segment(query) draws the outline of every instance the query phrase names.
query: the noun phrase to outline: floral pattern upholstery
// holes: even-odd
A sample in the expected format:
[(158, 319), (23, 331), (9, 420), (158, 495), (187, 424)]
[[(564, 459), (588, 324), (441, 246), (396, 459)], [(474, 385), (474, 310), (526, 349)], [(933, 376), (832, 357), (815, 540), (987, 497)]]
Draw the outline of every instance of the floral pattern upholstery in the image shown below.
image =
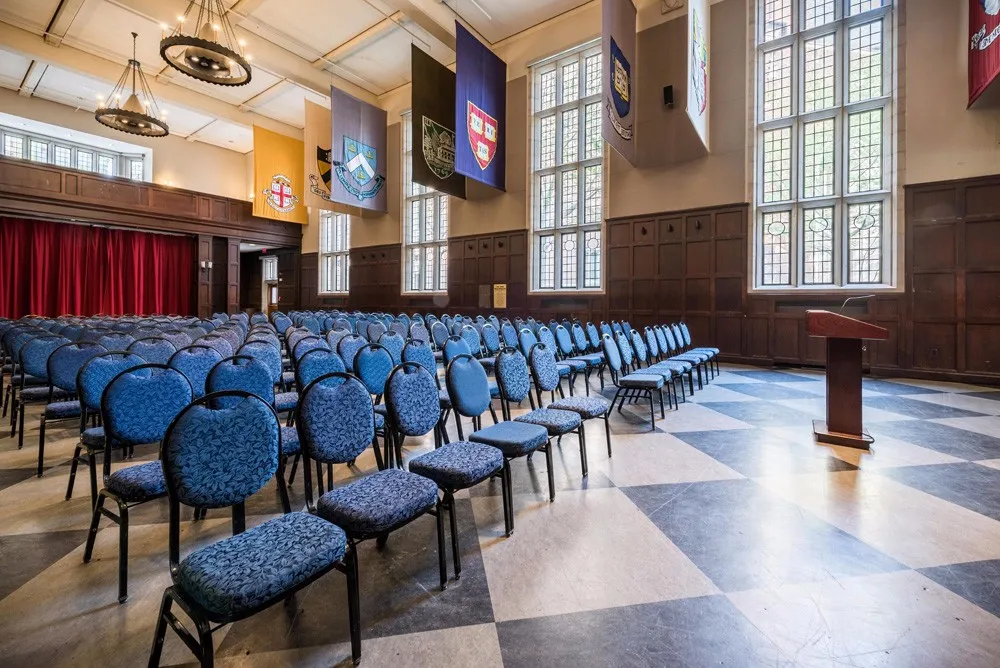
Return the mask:
[(297, 392), (286, 392), (284, 393), (278, 393), (275, 395), (274, 402), (275, 410), (280, 413), (287, 412), (295, 409), (298, 405), (299, 395)]
[(507, 349), (498, 355), (496, 366), (497, 381), (503, 390), (503, 394), (508, 401), (519, 403), (528, 397), (530, 390), (530, 379), (527, 363), (521, 353), (513, 349)]
[(351, 332), (347, 329), (335, 328), (326, 333), (326, 339), (331, 350), (335, 351), (338, 350), (339, 343), (344, 337), (349, 336)]
[(101, 406), (101, 399), (106, 386), (120, 373), (130, 368), (142, 365), (146, 362), (140, 357), (133, 354), (111, 353), (104, 353), (90, 360), (82, 367), (77, 380), (77, 392), (81, 399), (83, 406), (90, 410), (99, 411)]
[(470, 437), (471, 441), (487, 444), (500, 450), (505, 456), (510, 457), (522, 456), (533, 452), (548, 442), (548, 430), (542, 426), (522, 422), (506, 421), (495, 425), (491, 425), (473, 433)]
[(646, 343), (650, 356), (656, 358), (659, 354), (660, 348), (653, 329), (647, 326), (644, 331)]
[(464, 340), (470, 351), (473, 355), (478, 356), (481, 352), (482, 345), (479, 333), (472, 325), (462, 325), (460, 332), (460, 337)]
[(123, 501), (130, 503), (136, 503), (151, 500), (165, 495), (167, 491), (162, 465), (159, 461), (154, 461), (131, 466), (115, 471), (107, 480), (106, 489)]
[(52, 385), (57, 388), (68, 392), (75, 393), (77, 389), (76, 380), (78, 374), (83, 365), (98, 355), (107, 352), (103, 347), (90, 343), (74, 343), (63, 345), (55, 349), (48, 359), (48, 377)]
[(531, 366), (536, 386), (540, 391), (551, 391), (558, 387), (560, 382), (560, 377), (553, 350), (540, 342), (530, 349), (530, 355), (529, 362)]
[(203, 405), (193, 405), (182, 412), (174, 422), (163, 446), (164, 468), (173, 483), (173, 491), (181, 503), (192, 506), (221, 508), (237, 504), (258, 491), (271, 479), (278, 466), (279, 444), (279, 424), (271, 408), (263, 401), (254, 397), (244, 397), (232, 408), (213, 409)]
[(405, 342), (404, 338), (397, 333), (391, 331), (384, 334), (379, 338), (378, 343), (388, 350), (392, 358), (393, 365), (397, 365), (402, 361), (401, 357)]
[(301, 447), (298, 433), (296, 427), (280, 426), (281, 438), (281, 455), (284, 457), (290, 457), (301, 453)]
[(491, 323), (487, 323), (482, 326), (481, 336), (484, 346), (489, 354), (496, 354), (501, 348), (500, 338), (497, 329)]
[(279, 315), (274, 318), (274, 325), (278, 332), (284, 333), (288, 328), (292, 326), (292, 322), (287, 316), (283, 315)]
[(321, 329), (321, 325), (318, 319), (314, 317), (310, 316), (302, 319), (300, 326), (308, 330), (313, 334), (319, 334)]
[(440, 350), (444, 345), (449, 336), (448, 326), (440, 321), (435, 321), (431, 326), (430, 330), (434, 343)]
[(105, 433), (103, 427), (92, 427), (85, 430), (81, 433), (81, 443), (88, 448), (103, 448), (105, 441)]
[(212, 348), (221, 354), (223, 358), (230, 357), (234, 354), (234, 348), (230, 342), (224, 337), (217, 335), (209, 335), (198, 339), (198, 344)]
[(301, 391), (312, 381), (326, 374), (346, 371), (345, 366), (339, 355), (333, 351), (322, 349), (314, 349), (305, 354), (299, 361), (296, 367), (296, 372), (297, 385)]
[(358, 376), (372, 395), (380, 395), (384, 393), (387, 380), (393, 368), (393, 361), (390, 352), (377, 344), (371, 344), (359, 350), (355, 358), (355, 369)]
[(366, 536), (385, 532), (419, 516), (435, 506), (438, 500), (438, 487), (433, 481), (417, 474), (397, 469), (387, 469), (374, 473), (354, 482), (326, 493), (317, 502), (317, 515), (341, 527), (351, 536)]
[(320, 349), (330, 349), (324, 338), (317, 336), (309, 336), (300, 339), (296, 342), (293, 349), (292, 356), (296, 361), (300, 360), (305, 354), (313, 350)]
[(616, 374), (622, 370), (622, 359), (617, 346), (609, 334), (602, 335), (602, 345), (607, 363)]
[(538, 343), (538, 339), (531, 329), (526, 327), (521, 329), (518, 335), (518, 342), (517, 344), (523, 354), (526, 358), (530, 357), (530, 352), (533, 346)]
[(655, 375), (634, 373), (627, 375), (619, 380), (619, 384), (623, 386), (647, 389), (657, 389), (662, 387), (664, 383), (664, 379), (662, 375)]
[(455, 491), (469, 487), (499, 472), (503, 465), (503, 454), (493, 446), (465, 441), (454, 441), (433, 451), (409, 461), (409, 471), (430, 479), (443, 489)]
[(300, 399), (297, 424), (301, 441), (307, 456), (323, 463), (343, 463), (353, 460), (363, 452), (373, 440), (376, 426), (374, 409), (369, 392), (359, 380), (352, 378), (336, 385), (323, 382), (312, 385)]
[(447, 367), (446, 382), (452, 406), (462, 415), (468, 417), (481, 415), (489, 406), (491, 398), (489, 383), (484, 368), (473, 358), (467, 356), (454, 359)]
[(240, 616), (280, 596), (328, 569), (343, 558), (346, 550), (346, 537), (342, 529), (320, 518), (307, 513), (293, 512), (276, 518), (194, 552), (181, 561), (174, 580), (178, 587), (205, 609), (221, 618)]
[(681, 360), (672, 360), (661, 361), (650, 366), (649, 369), (663, 369), (671, 371), (675, 375), (687, 372), (692, 368), (692, 364), (689, 362)]
[(436, 375), (437, 367), (433, 352), (427, 343), (416, 340), (410, 340), (404, 347), (401, 356), (402, 362), (413, 362), (419, 364), (433, 375)]
[(647, 349), (642, 337), (636, 330), (632, 330), (630, 336), (633, 349), (634, 349), (635, 355), (639, 362), (645, 362), (647, 359)]
[(109, 351), (125, 351), (135, 340), (131, 335), (123, 333), (109, 333), (100, 337), (96, 342)]
[(194, 346), (178, 350), (170, 359), (169, 366), (181, 372), (189, 381), (194, 394), (194, 398), (199, 398), (205, 394), (207, 377), (212, 368), (222, 360), (221, 354), (212, 348)]
[(343, 338), (338, 345), (337, 351), (348, 370), (352, 373), (355, 369), (355, 358), (357, 354), (364, 346), (368, 345), (366, 341), (363, 337), (356, 335), (351, 335)]
[(272, 382), (276, 384), (282, 381), (282, 363), (280, 350), (276, 349), (267, 342), (257, 341), (252, 341), (245, 344), (240, 347), (237, 354), (249, 356), (259, 360), (267, 366)]
[[(274, 403), (274, 386), (271, 380), (269, 371), (263, 362), (248, 356), (240, 356), (223, 360), (212, 369), (207, 380), (207, 391), (211, 393), (228, 390), (240, 390), (256, 395), (268, 403)], [(215, 405), (219, 408), (232, 408), (243, 400), (238, 397), (223, 397), (216, 400)]]
[(79, 417), (81, 413), (81, 406), (79, 401), (63, 401), (48, 404), (45, 408), (44, 414), (47, 419), (65, 419)]
[(146, 363), (161, 364), (167, 364), (170, 358), (177, 350), (171, 342), (158, 336), (139, 339), (129, 346), (128, 352), (135, 354), (143, 358)]
[(505, 321), (502, 325), (500, 331), (502, 337), (505, 345), (511, 347), (517, 347), (518, 343), (518, 337), (517, 330), (509, 321)]
[(161, 441), (168, 426), (192, 399), (191, 386), (182, 374), (173, 369), (142, 369), (137, 372), (127, 373), (113, 380), (106, 389), (102, 401), (102, 413), (107, 434), (116, 441), (125, 444), (143, 444)]
[(174, 329), (172, 330), (166, 330), (161, 333), (161, 337), (171, 342), (178, 350), (190, 345), (192, 342), (190, 336), (179, 330)]
[(614, 334), (615, 342), (620, 352), (622, 363), (626, 366), (630, 366), (634, 359), (634, 354), (627, 336), (623, 332), (619, 331)]
[(440, 415), (440, 406), (437, 386), (429, 371), (421, 366), (406, 365), (393, 372), (386, 385), (385, 400), (396, 429), (408, 436), (422, 436), (432, 431), (439, 421)]
[(430, 335), (426, 326), (419, 322), (414, 322), (410, 325), (409, 334), (409, 338), (415, 341), (420, 341), (424, 343), (430, 343)]
[[(42, 384), (32, 387), (26, 387), (17, 394), (23, 402), (49, 401), (50, 389), (47, 384), (42, 381)], [(51, 395), (53, 399), (67, 399), (71, 397), (73, 393), (53, 388)]]
[(516, 417), (514, 421), (543, 426), (548, 430), (549, 435), (556, 436), (568, 433), (579, 428), (582, 422), (581, 416), (577, 412), (546, 408), (538, 408), (526, 414)]
[(471, 355), (472, 351), (467, 342), (459, 336), (451, 336), (445, 341), (443, 349), (444, 360), (446, 364), (459, 355)]
[(58, 347), (71, 342), (62, 337), (50, 335), (36, 338), (29, 341), (21, 348), (20, 355), (22, 368), (25, 373), (39, 378), (48, 379), (48, 359)]
[(602, 397), (594, 396), (575, 396), (564, 398), (549, 405), (548, 408), (576, 412), (584, 419), (588, 419), (602, 417), (607, 413), (611, 406), (610, 402)]

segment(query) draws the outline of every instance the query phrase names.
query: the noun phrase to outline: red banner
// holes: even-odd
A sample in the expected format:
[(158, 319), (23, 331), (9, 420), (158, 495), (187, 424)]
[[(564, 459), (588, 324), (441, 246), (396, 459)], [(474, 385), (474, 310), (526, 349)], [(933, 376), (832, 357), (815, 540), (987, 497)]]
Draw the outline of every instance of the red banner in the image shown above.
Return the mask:
[(1000, 74), (1000, 0), (969, 0), (970, 33), (968, 66), (969, 78), (969, 106), (975, 101)]

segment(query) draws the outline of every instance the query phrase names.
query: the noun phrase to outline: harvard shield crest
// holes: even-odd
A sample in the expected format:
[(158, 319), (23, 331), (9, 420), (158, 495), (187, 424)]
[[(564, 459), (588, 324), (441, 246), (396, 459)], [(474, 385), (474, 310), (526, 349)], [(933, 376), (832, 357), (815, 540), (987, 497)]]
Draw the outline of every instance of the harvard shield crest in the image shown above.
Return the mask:
[(266, 197), (266, 203), (275, 210), (281, 213), (288, 213), (292, 211), (300, 199), (293, 194), (292, 184), (290, 179), (286, 176), (281, 174), (275, 174), (272, 178), (270, 187), (262, 192)]
[(383, 186), (385, 180), (385, 176), (377, 173), (377, 153), (374, 147), (364, 144), (345, 135), (343, 139), (343, 162), (333, 162), (338, 179), (348, 192), (362, 201), (376, 196)]
[(432, 173), (438, 178), (444, 180), (449, 178), (455, 172), (455, 133), (427, 116), (422, 116), (422, 150), (425, 161)]
[(485, 171), (493, 160), (497, 150), (498, 128), (498, 121), (471, 102), (467, 100), (467, 121), (470, 144), (475, 158), (481, 169)]

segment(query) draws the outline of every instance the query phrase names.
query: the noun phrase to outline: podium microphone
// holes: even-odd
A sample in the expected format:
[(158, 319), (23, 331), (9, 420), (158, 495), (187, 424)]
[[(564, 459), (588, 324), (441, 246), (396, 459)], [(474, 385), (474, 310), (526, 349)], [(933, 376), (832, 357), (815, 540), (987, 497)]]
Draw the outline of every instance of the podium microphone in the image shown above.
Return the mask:
[(847, 304), (852, 301), (857, 300), (866, 300), (874, 297), (877, 295), (872, 294), (868, 295), (853, 296), (848, 298), (843, 302), (839, 312), (842, 313)]

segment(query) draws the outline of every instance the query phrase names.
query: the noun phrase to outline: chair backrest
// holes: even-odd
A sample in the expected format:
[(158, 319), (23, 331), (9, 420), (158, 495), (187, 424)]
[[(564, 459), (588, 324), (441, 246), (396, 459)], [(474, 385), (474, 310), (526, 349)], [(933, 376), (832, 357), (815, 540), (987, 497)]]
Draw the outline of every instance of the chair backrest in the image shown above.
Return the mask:
[(89, 342), (77, 342), (64, 344), (55, 349), (49, 357), (47, 363), (48, 375), (51, 385), (62, 390), (75, 393), (77, 389), (76, 380), (80, 370), (88, 361), (101, 354), (108, 351), (97, 343)]
[(294, 328), (285, 334), (287, 348), (291, 354), (298, 342), (304, 338), (314, 335), (309, 332), (309, 330), (301, 328)]
[(642, 336), (638, 331), (633, 329), (628, 336), (635, 358), (637, 365), (647, 362), (648, 358), (648, 350)]
[(484, 348), (489, 355), (495, 355), (501, 350), (502, 346), (499, 334), (496, 328), (488, 322), (482, 325), (481, 335)]
[(402, 350), (405, 345), (405, 339), (396, 332), (388, 331), (378, 339), (377, 343), (387, 349), (392, 356), (393, 364), (398, 365), (401, 361), (401, 356)]
[(192, 340), (186, 333), (176, 329), (169, 329), (161, 332), (160, 336), (165, 339), (171, 342), (178, 350), (191, 344)]
[(345, 330), (349, 333), (354, 333), (354, 327), (352, 323), (348, 318), (344, 317), (339, 317), (334, 319), (333, 328)]
[(603, 321), (600, 324), (600, 333), (603, 339), (603, 335), (609, 335), (613, 336), (615, 332), (607, 322)]
[(561, 324), (556, 326), (555, 331), (556, 346), (560, 354), (565, 357), (573, 355), (575, 351), (573, 341), (569, 330)]
[(91, 411), (101, 411), (101, 398), (106, 387), (111, 380), (124, 370), (147, 364), (144, 359), (135, 354), (118, 352), (106, 352), (95, 356), (82, 365), (76, 379), (77, 394), (83, 407)]
[(435, 321), (431, 326), (430, 330), (435, 344), (439, 349), (443, 349), (445, 343), (449, 336), (448, 326), (441, 321)]
[(191, 338), (192, 342), (197, 341), (207, 333), (207, 329), (197, 324), (188, 324), (180, 329)]
[(459, 336), (451, 336), (444, 342), (443, 353), (443, 358), (445, 365), (449, 364), (451, 360), (460, 355), (471, 355), (472, 351), (465, 339)]
[[(171, 502), (202, 508), (220, 508), (242, 504), (249, 497), (264, 487), (278, 469), (281, 446), (280, 424), (272, 406), (252, 393), (236, 390), (212, 393), (182, 408), (170, 422), (162, 439), (161, 460)], [(176, 560), (174, 539), (171, 535), (171, 562)], [(175, 513), (171, 513), (171, 525), (175, 522)]]
[(405, 338), (407, 338), (407, 334), (410, 326), (412, 322), (411, 318), (405, 313), (399, 313), (396, 317), (396, 321), (402, 324), (405, 331), (400, 334)]
[(391, 353), (383, 346), (373, 343), (365, 346), (359, 350), (355, 358), (355, 368), (356, 374), (364, 384), (372, 395), (382, 395), (385, 390), (385, 385), (394, 365)]
[(518, 333), (516, 328), (508, 321), (504, 321), (501, 327), (500, 332), (505, 346), (514, 347), (518, 347)]
[(280, 350), (276, 349), (269, 343), (265, 341), (249, 341), (241, 346), (237, 352), (238, 355), (247, 355), (259, 360), (267, 366), (272, 382), (276, 384), (281, 381), (282, 373), (282, 363)]
[(410, 326), (409, 331), (409, 339), (418, 340), (428, 343), (430, 342), (430, 335), (426, 326), (424, 323), (417, 321), (413, 321)]
[(300, 326), (306, 329), (313, 334), (321, 334), (321, 323), (315, 316), (306, 316), (301, 320)]
[(556, 364), (554, 350), (542, 342), (536, 344), (531, 348), (529, 362), (536, 388), (539, 392), (544, 391), (552, 391), (560, 385), (560, 378)]
[(206, 380), (211, 369), (223, 359), (221, 354), (212, 348), (195, 344), (180, 349), (172, 355), (167, 365), (181, 372), (189, 381), (194, 394), (194, 398), (199, 398), (206, 393)]
[[(274, 387), (269, 370), (263, 362), (248, 355), (236, 355), (224, 359), (214, 366), (207, 377), (206, 386), (207, 394), (236, 390), (256, 395), (269, 404), (274, 404)], [(241, 399), (232, 397), (221, 397), (211, 405), (221, 407), (234, 407)]]
[[(300, 394), (296, 425), (303, 451), (310, 459), (322, 463), (344, 463), (356, 459), (371, 443), (375, 435), (374, 408), (369, 391), (360, 380), (351, 375), (343, 373), (334, 373), (321, 376), (310, 383)], [(337, 379), (336, 385), (326, 381)]]
[(684, 343), (685, 347), (690, 347), (692, 344), (692, 339), (688, 327), (685, 322), (681, 322), (677, 325), (680, 331), (683, 338)]
[(394, 368), (385, 385), (385, 401), (389, 420), (396, 430), (408, 436), (422, 436), (432, 431), (438, 423), (441, 415), (438, 389), (434, 378), (428, 370), (418, 363), (412, 362), (405, 362)]
[(659, 354), (665, 357), (671, 354), (671, 351), (667, 344), (666, 338), (660, 326), (655, 325), (651, 328), (652, 330), (659, 350)]
[(554, 335), (551, 329), (548, 326), (542, 325), (538, 327), (537, 336), (540, 342), (544, 344), (553, 351), (554, 355), (558, 350), (557, 343)]
[(501, 325), (499, 320), (496, 315), (492, 314), (486, 318), (490, 324), (492, 324), (495, 329), (499, 332)]
[(622, 370), (622, 361), (621, 354), (617, 345), (611, 335), (605, 334), (602, 337), (602, 345), (607, 365), (613, 374), (619, 374)]
[(650, 358), (656, 359), (660, 353), (660, 348), (657, 341), (655, 333), (652, 327), (646, 326), (644, 329), (644, 340), (649, 353)]
[(333, 373), (342, 373), (346, 371), (344, 363), (338, 354), (330, 350), (319, 348), (306, 352), (299, 360), (295, 370), (296, 385), (300, 393), (311, 381), (321, 376)]
[(251, 324), (256, 325), (254, 324), (268, 323), (267, 315), (261, 312), (255, 312), (250, 319)]
[(403, 362), (413, 362), (419, 364), (429, 371), (436, 379), (436, 361), (432, 350), (428, 342), (412, 339), (404, 346), (401, 356)]
[(246, 339), (243, 335), (239, 327), (233, 326), (221, 326), (212, 331), (212, 335), (218, 337), (224, 338), (230, 345), (235, 352), (242, 346)]
[(178, 370), (163, 365), (145, 364), (121, 372), (108, 383), (102, 395), (101, 411), (106, 437), (119, 444), (142, 444), (162, 441), (167, 428), (174, 419), (193, 399), (192, 388), (187, 378)]
[(490, 405), (491, 399), (487, 377), (484, 367), (474, 358), (468, 354), (463, 354), (454, 358), (448, 363), (446, 371), (446, 383), (450, 399), (454, 410), (464, 417), (473, 417), (481, 415)]
[(518, 346), (522, 353), (527, 359), (530, 355), (530, 350), (538, 341), (536, 336), (529, 327), (524, 327), (519, 331), (518, 338)]
[(25, 374), (48, 380), (48, 360), (55, 350), (69, 341), (62, 336), (48, 334), (36, 337), (26, 342), (20, 351), (20, 363)]
[(619, 331), (614, 334), (614, 339), (621, 353), (621, 360), (624, 367), (627, 368), (631, 367), (634, 359), (634, 353), (628, 336), (622, 331)]
[(323, 337), (316, 335), (312, 335), (301, 338), (296, 342), (292, 351), (292, 357), (297, 363), (300, 358), (310, 350), (319, 349), (329, 349), (329, 346)]
[(461, 336), (462, 330), (465, 324), (457, 317), (452, 323), (450, 330), (451, 335), (456, 336)]
[(134, 337), (130, 334), (121, 332), (110, 332), (101, 336), (96, 342), (109, 351), (126, 351), (131, 344), (135, 341)]
[(141, 356), (148, 363), (167, 364), (170, 358), (177, 350), (171, 342), (157, 335), (138, 339), (128, 347), (127, 352)]
[(677, 353), (679, 350), (679, 346), (677, 341), (674, 336), (672, 329), (668, 326), (665, 325), (660, 327), (658, 331), (662, 333), (666, 349), (673, 353)]
[(530, 398), (530, 377), (527, 362), (519, 350), (513, 347), (505, 347), (496, 357), (495, 372), (496, 377), (503, 401), (519, 403), (526, 398)]
[(596, 325), (592, 322), (586, 322), (586, 333), (589, 344), (594, 351), (600, 351), (602, 348), (602, 337)]
[(459, 334), (466, 343), (474, 357), (478, 357), (481, 355), (482, 347), (481, 336), (474, 326), (463, 324)]
[(679, 326), (675, 322), (669, 326), (669, 330), (672, 334), (678, 348), (682, 350), (686, 348), (689, 344), (685, 340), (682, 332)]
[(286, 332), (288, 328), (292, 326), (291, 320), (286, 315), (278, 314), (274, 316), (273, 323), (278, 332), (282, 334)]
[(338, 345), (337, 351), (343, 361), (348, 372), (353, 372), (355, 368), (355, 358), (359, 350), (369, 343), (364, 338), (355, 334), (344, 337)]
[(347, 328), (336, 327), (327, 332), (326, 337), (327, 342), (331, 350), (336, 351), (338, 348), (340, 341), (345, 337), (350, 335), (351, 331)]
[(623, 328), (621, 324), (617, 321), (612, 321), (611, 326), (614, 334), (623, 333)]
[(366, 329), (367, 338), (372, 342), (377, 342), (379, 338), (388, 330), (384, 323), (379, 321), (369, 323)]
[(389, 326), (388, 331), (397, 335), (404, 340), (408, 337), (408, 325), (399, 320), (394, 320)]
[(232, 356), (236, 350), (227, 338), (214, 334), (210, 334), (197, 339), (197, 344), (209, 347), (215, 349), (224, 358)]

